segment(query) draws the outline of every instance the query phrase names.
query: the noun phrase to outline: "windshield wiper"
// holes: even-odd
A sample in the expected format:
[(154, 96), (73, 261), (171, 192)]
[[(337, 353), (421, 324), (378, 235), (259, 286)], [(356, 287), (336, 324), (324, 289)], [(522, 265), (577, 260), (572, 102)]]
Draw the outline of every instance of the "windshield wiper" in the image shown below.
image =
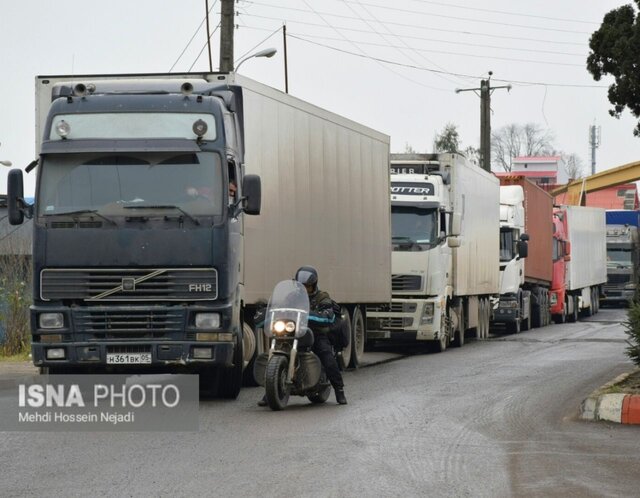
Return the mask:
[(44, 216), (64, 216), (66, 215), (71, 216), (85, 214), (92, 214), (104, 220), (113, 225), (117, 225), (115, 221), (101, 214), (95, 209), (83, 209), (81, 210), (77, 210), (64, 212), (44, 213), (43, 217)]
[(123, 206), (124, 209), (160, 209), (158, 210), (167, 209), (174, 209), (180, 212), (189, 219), (196, 225), (200, 225), (200, 222), (192, 215), (178, 206), (174, 205), (132, 205), (130, 206)]
[(407, 236), (393, 236), (392, 239), (392, 241), (403, 242), (413, 242), (412, 238)]

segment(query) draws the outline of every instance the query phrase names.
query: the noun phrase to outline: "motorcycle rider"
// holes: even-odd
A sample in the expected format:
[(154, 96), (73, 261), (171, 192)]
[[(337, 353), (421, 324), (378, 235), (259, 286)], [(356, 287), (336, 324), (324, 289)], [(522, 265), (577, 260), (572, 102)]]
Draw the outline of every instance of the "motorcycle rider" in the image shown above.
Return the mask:
[[(302, 266), (296, 271), (295, 280), (303, 284), (308, 294), (310, 307), (309, 326), (312, 330), (314, 335), (314, 342), (312, 350), (319, 358), (335, 393), (337, 403), (343, 405), (347, 404), (344, 388), (344, 382), (328, 336), (329, 326), (335, 319), (333, 308), (333, 302), (328, 293), (318, 288), (318, 274), (316, 268), (309, 266)], [(258, 402), (258, 406), (266, 406), (266, 396)]]

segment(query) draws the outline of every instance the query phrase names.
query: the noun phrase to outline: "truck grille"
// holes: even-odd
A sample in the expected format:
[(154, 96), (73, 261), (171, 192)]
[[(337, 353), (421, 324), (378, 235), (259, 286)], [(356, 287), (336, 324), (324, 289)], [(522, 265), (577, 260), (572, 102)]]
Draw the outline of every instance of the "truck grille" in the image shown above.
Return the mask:
[(185, 311), (181, 309), (174, 310), (162, 309), (135, 308), (114, 310), (101, 308), (87, 308), (80, 310), (73, 310), (73, 317), (76, 333), (80, 335), (89, 335), (88, 339), (100, 340), (155, 339), (169, 338), (171, 334), (179, 333), (183, 329), (185, 317)]
[(389, 304), (375, 305), (371, 305), (367, 306), (367, 312), (382, 312), (405, 313), (414, 313), (417, 308), (417, 303), (391, 303)]
[(608, 274), (607, 277), (607, 284), (620, 284), (629, 283), (631, 280), (632, 275), (630, 274)]
[(383, 329), (394, 329), (403, 330), (407, 328), (411, 328), (413, 324), (413, 318), (409, 317), (400, 318), (384, 318), (378, 319), (378, 326)]
[(40, 276), (41, 300), (72, 299), (90, 301), (186, 301), (215, 300), (218, 294), (217, 271), (211, 268), (204, 269), (43, 269)]
[(417, 291), (421, 290), (422, 286), (422, 279), (420, 276), (410, 275), (392, 275), (392, 291)]

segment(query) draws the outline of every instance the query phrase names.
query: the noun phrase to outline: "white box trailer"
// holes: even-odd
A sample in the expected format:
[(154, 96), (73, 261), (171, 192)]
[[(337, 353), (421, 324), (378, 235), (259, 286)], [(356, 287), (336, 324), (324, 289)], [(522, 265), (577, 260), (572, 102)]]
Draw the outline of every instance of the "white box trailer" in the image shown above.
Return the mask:
[(469, 162), (463, 155), (445, 153), (441, 154), (391, 154), (391, 179), (393, 300), (390, 306), (371, 307), (367, 316), (372, 339), (433, 341), (439, 351), (445, 350), (450, 343), (461, 347), (467, 330), (475, 329), (478, 337), (487, 337), (491, 312), (491, 299), (498, 295), (500, 274), (499, 265), (500, 202), (499, 181), (494, 175)]
[(461, 216), (460, 238), (460, 246), (453, 249), (453, 294), (457, 296), (486, 295), (499, 294), (500, 286), (499, 255), (500, 200), (499, 180), (494, 175), (467, 161), (457, 160), (451, 170), (451, 188), (453, 211)]
[(607, 280), (606, 253), (606, 214), (605, 209), (579, 206), (562, 206), (566, 213), (567, 238), (571, 245), (571, 254), (567, 266), (566, 289), (572, 291), (605, 284)]
[(242, 89), (241, 109), (226, 105), (224, 124), (229, 157), (241, 157), (241, 175), (255, 174), (260, 176), (262, 185), (262, 206), (260, 215), (238, 218), (243, 225), (239, 240), (229, 244), (236, 253), (229, 261), (240, 261), (236, 268), (226, 268), (225, 272), (236, 272), (246, 319), (253, 316), (253, 306), (258, 300), (268, 299), (277, 281), (293, 277), (298, 266), (311, 265), (319, 270), (319, 285), (344, 307), (344, 313), (349, 313), (355, 336), (352, 363), (356, 364), (363, 352), (365, 333), (364, 306), (373, 303), (388, 303), (391, 299), (391, 248), (389, 188), (389, 136), (255, 81), (232, 73), (172, 73), (164, 74), (42, 76), (36, 77), (36, 153), (40, 153), (42, 136), (52, 101), (52, 89), (81, 83), (88, 93), (114, 95), (135, 92), (137, 87), (148, 93), (180, 95), (183, 84), (193, 85), (193, 95), (206, 94), (208, 88), (236, 85)]

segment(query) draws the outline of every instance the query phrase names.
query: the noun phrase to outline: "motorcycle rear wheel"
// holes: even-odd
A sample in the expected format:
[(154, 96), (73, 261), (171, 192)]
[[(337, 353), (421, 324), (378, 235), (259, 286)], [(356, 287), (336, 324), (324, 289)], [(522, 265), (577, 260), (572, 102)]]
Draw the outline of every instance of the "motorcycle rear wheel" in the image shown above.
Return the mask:
[(269, 407), (275, 411), (283, 410), (287, 406), (290, 394), (290, 387), (286, 382), (288, 366), (288, 359), (283, 356), (278, 355), (274, 355), (269, 361), (266, 368), (265, 381), (266, 399)]
[[(330, 395), (331, 391), (331, 386), (327, 384), (322, 387), (315, 393), (307, 396), (310, 402), (314, 404), (320, 404), (326, 402)], [(324, 372), (320, 382), (324, 384), (327, 382), (326, 375)]]

